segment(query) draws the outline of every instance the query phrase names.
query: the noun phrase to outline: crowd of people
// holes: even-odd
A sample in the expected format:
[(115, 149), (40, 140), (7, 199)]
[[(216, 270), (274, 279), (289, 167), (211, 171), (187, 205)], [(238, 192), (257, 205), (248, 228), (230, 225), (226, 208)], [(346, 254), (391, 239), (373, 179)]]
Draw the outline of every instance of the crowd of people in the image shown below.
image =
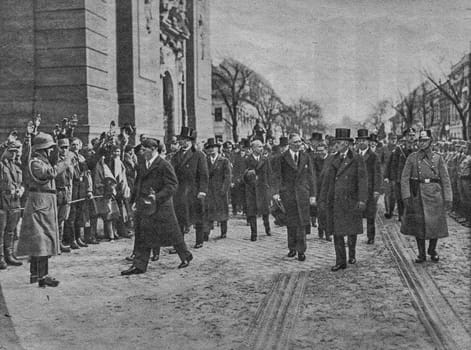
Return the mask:
[[(406, 129), (399, 139), (393, 136), (384, 145), (365, 129), (360, 129), (354, 139), (349, 129), (340, 128), (330, 137), (315, 132), (306, 140), (296, 133), (283, 137), (275, 144), (260, 132), (236, 144), (229, 141), (221, 143), (213, 138), (198, 143), (195, 130), (185, 126), (167, 145), (155, 138), (140, 134), (138, 145), (130, 145), (135, 129), (129, 124), (116, 130), (114, 123), (86, 148), (74, 133), (76, 124), (72, 118), (50, 134), (39, 131), (40, 118), (35, 118), (28, 126), (22, 143), (15, 130), (1, 146), (0, 178), (0, 269), (23, 264), (16, 256), (30, 256), (30, 281), (42, 287), (59, 285), (59, 281), (49, 275), (48, 257), (102, 242), (134, 237), (133, 251), (125, 258), (133, 263), (122, 275), (146, 273), (149, 260), (159, 260), (162, 247), (172, 247), (169, 252), (178, 254), (181, 268), (187, 267), (194, 258), (184, 239), (193, 226), (196, 236), (194, 249), (199, 249), (208, 241), (211, 231), (219, 227), (221, 240), (229, 234), (230, 207), (233, 215), (245, 214), (251, 241), (256, 242), (258, 236), (257, 217), (262, 217), (265, 235), (271, 236), (269, 214), (275, 216), (275, 224), (287, 227), (288, 256), (303, 262), (306, 258), (306, 238), (316, 226), (319, 238), (334, 242), (336, 262), (331, 271), (338, 271), (356, 263), (357, 234), (363, 234), (363, 219), (366, 219), (367, 244), (375, 243), (377, 200), (384, 192), (385, 218), (392, 219), (396, 206), (402, 233), (416, 236), (418, 251), (417, 264), (426, 261), (425, 242), (429, 240), (428, 253), (432, 261), (438, 262), (437, 239), (448, 236), (445, 214), (447, 210), (463, 217), (463, 224), (471, 224), (471, 147), (469, 142), (435, 142), (429, 130), (423, 130), (417, 135), (414, 129)], [(99, 218), (103, 224), (103, 233), (98, 230)], [(15, 252), (15, 237), (18, 241)]]

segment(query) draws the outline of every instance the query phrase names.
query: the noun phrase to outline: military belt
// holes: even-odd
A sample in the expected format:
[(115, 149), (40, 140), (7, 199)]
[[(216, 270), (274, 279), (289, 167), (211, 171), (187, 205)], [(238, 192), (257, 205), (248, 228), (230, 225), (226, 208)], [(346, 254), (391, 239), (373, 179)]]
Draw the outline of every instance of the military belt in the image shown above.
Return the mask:
[(416, 181), (422, 183), (441, 183), (441, 180), (439, 179), (434, 179), (436, 178), (430, 179), (429, 178), (423, 179), (412, 178), (409, 180)]
[(29, 188), (29, 192), (47, 193), (56, 194), (56, 190), (50, 189), (51, 190), (45, 189)]

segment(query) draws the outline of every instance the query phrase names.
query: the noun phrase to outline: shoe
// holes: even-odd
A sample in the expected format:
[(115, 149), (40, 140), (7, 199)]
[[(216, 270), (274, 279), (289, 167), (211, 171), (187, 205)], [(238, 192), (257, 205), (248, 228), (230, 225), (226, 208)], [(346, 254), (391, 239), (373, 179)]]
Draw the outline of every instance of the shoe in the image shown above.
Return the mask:
[(177, 254), (177, 252), (175, 248), (171, 248), (168, 252), (170, 254)]
[(47, 286), (52, 287), (56, 287), (59, 285), (59, 281), (52, 277), (48, 276), (44, 276), (44, 277), (38, 279), (38, 286), (42, 288), (44, 288)]
[(197, 249), (202, 248), (203, 247), (203, 243), (198, 243), (196, 244), (195, 244), (194, 248)]
[(384, 213), (384, 217), (387, 219), (389, 219), (393, 216), (392, 215), (388, 213)]
[(7, 265), (5, 261), (3, 259), (1, 260), (0, 261), (0, 270), (2, 270), (7, 269)]
[(204, 240), (206, 242), (210, 241), (209, 240), (209, 233), (204, 233), (203, 241)]
[(72, 241), (70, 245), (70, 248), (74, 250), (79, 249), (80, 249), (80, 247), (77, 243), (76, 241)]
[(7, 265), (14, 266), (22, 266), (23, 264), (21, 261), (17, 260), (15, 256), (14, 255), (10, 253), (11, 254), (6, 253), (8, 254), (5, 254), (5, 258), (4, 259)]
[(79, 247), (88, 247), (88, 245), (84, 242), (80, 239), (82, 238), (79, 238), (76, 240)]
[(304, 253), (298, 253), (298, 261), (305, 261), (306, 259), (306, 257)]
[(331, 242), (332, 241), (332, 237), (331, 236), (327, 236), (326, 235), (325, 240)]
[(287, 256), (291, 258), (291, 257), (295, 257), (296, 255), (296, 251), (292, 250), (291, 249), (287, 255)]
[(372, 245), (370, 244), (374, 244), (374, 239), (370, 238), (367, 240), (367, 244)]
[(151, 257), (151, 261), (158, 261), (160, 257), (157, 253), (156, 255), (154, 255)]
[(124, 276), (136, 274), (141, 274), (146, 272), (138, 268), (133, 265), (127, 270), (121, 271), (121, 275)]
[(339, 270), (342, 269), (346, 269), (347, 265), (345, 264), (338, 264), (336, 265), (331, 268), (331, 272), (332, 271), (334, 272)]
[(324, 238), (324, 234), (323, 233), (319, 233), (318, 236), (319, 239), (323, 239)]
[(118, 236), (121, 238), (129, 239), (132, 238), (132, 234), (128, 233), (123, 233)]
[(33, 284), (38, 282), (38, 276), (36, 275), (30, 275), (30, 284)]
[(272, 235), (270, 230), (267, 230), (266, 233), (267, 236), (271, 236)]
[(71, 251), (71, 250), (70, 246), (67, 246), (61, 243), (60, 246), (60, 251), (63, 253), (70, 253)]
[(426, 257), (423, 257), (419, 256), (415, 259), (415, 263), (422, 263), (426, 261)]
[(356, 258), (349, 258), (348, 263), (353, 264), (357, 263), (356, 262)]
[(227, 237), (226, 234), (221, 234), (220, 238), (223, 239)]
[(182, 261), (178, 267), (179, 269), (184, 268), (186, 268), (190, 263), (193, 259), (193, 255), (191, 253), (187, 256), (186, 260)]
[(96, 238), (93, 238), (86, 240), (86, 243), (89, 245), (95, 245), (99, 244), (99, 242)]
[(432, 254), (430, 258), (433, 262), (439, 262), (439, 255), (435, 253), (436, 254)]

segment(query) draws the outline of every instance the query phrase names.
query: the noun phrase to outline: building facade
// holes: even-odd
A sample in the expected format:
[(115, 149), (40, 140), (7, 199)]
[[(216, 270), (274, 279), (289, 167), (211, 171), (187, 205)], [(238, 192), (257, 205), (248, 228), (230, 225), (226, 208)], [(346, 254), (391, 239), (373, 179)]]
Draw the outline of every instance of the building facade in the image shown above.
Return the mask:
[(112, 120), (121, 125), (128, 123), (135, 125), (138, 132), (164, 139), (179, 133), (180, 127), (184, 125), (196, 128), (200, 138), (209, 136), (208, 125), (212, 125), (211, 112), (211, 64), (209, 36), (209, 0), (69, 0), (18, 0), (0, 2), (0, 121), (0, 138), (14, 128), (23, 129), (27, 121), (39, 112), (42, 117), (41, 130), (48, 132), (65, 117), (75, 114), (79, 117), (78, 134), (89, 140), (108, 129)]

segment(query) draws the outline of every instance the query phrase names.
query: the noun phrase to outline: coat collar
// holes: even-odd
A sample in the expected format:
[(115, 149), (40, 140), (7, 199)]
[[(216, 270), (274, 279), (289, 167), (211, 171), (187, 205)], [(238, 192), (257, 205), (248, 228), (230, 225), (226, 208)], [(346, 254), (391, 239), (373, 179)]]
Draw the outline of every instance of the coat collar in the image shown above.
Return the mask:
[(340, 165), (337, 171), (337, 175), (339, 175), (345, 171), (351, 164), (354, 156), (353, 157), (353, 152), (350, 150), (349, 150), (345, 159), (343, 159), (339, 156)]
[(146, 165), (146, 164), (147, 163), (143, 162), (144, 173), (144, 177), (145, 176), (150, 173), (153, 169), (157, 167), (159, 163), (163, 160), (161, 156), (159, 156), (155, 158), (155, 159), (147, 170)]
[[(298, 170), (298, 166), (297, 165), (294, 161), (292, 155), (291, 157), (291, 152), (290, 154), (289, 150), (288, 150), (282, 154), (282, 158), (283, 156), (287, 162), (293, 169), (297, 171)], [(301, 153), (302, 152), (297, 153), (300, 155)]]

